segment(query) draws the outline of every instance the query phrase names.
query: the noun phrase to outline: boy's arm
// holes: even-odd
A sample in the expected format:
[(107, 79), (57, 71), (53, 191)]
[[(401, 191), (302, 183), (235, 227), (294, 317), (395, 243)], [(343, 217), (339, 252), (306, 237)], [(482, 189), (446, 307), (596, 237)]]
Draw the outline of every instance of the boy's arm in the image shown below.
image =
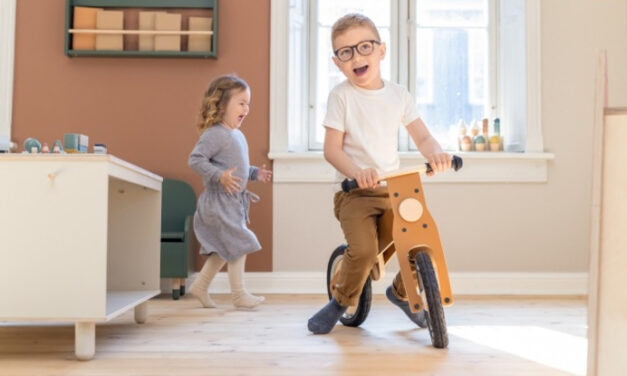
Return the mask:
[(432, 167), (433, 171), (437, 172), (444, 171), (451, 168), (451, 155), (443, 151), (440, 145), (428, 130), (421, 118), (417, 118), (406, 126), (407, 131), (423, 156), (425, 157)]
[(375, 187), (378, 183), (377, 181), (378, 175), (375, 169), (370, 168), (364, 169), (359, 168), (343, 150), (343, 144), (344, 134), (345, 133), (325, 126), (324, 155), (325, 159), (337, 170), (344, 175), (357, 181), (360, 188), (366, 188)]

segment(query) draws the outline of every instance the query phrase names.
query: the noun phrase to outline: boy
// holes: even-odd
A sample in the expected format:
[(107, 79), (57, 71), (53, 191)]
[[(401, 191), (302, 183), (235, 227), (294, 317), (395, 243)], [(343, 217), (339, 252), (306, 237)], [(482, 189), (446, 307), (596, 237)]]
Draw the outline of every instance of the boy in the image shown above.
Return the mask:
[[(326, 116), (323, 122), (325, 127), (324, 154), (326, 160), (333, 165), (341, 176), (357, 180), (360, 189), (347, 193), (339, 191), (334, 196), (334, 212), (340, 223), (348, 244), (333, 298), (308, 321), (308, 329), (315, 334), (325, 334), (329, 332), (349, 306), (356, 305), (367, 277), (376, 261), (377, 249), (377, 218), (391, 208), (386, 188), (378, 186), (378, 173), (399, 169), (399, 162), (397, 133), (399, 124), (404, 125), (418, 148), (429, 162), (435, 172), (443, 171), (451, 167), (451, 156), (443, 152), (437, 141), (433, 138), (420, 118), (414, 101), (406, 89), (398, 85), (381, 79), (380, 62), (385, 57), (386, 45), (381, 41), (377, 28), (368, 17), (358, 14), (348, 14), (337, 20), (332, 28), (333, 61), (347, 79), (335, 87), (329, 95)], [(422, 327), (427, 326), (423, 310), (420, 314), (411, 313), (401, 277), (399, 272), (385, 293), (388, 299), (401, 308), (411, 320)]]

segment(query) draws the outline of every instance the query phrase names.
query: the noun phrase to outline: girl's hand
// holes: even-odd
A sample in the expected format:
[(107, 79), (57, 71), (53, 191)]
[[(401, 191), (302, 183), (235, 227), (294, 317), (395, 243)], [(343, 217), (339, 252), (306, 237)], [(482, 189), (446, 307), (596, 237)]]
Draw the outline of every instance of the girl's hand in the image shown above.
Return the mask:
[(229, 194), (233, 194), (239, 192), (241, 188), (240, 184), (242, 179), (236, 176), (232, 175), (236, 168), (234, 167), (223, 172), (220, 178), (220, 182)]
[(433, 171), (426, 174), (429, 176), (433, 176), (436, 172), (443, 172), (451, 168), (452, 155), (444, 152), (435, 153), (427, 159)]
[(359, 188), (375, 188), (378, 184), (378, 174), (376, 169), (370, 168), (362, 169), (357, 172), (354, 177), (358, 184)]
[(258, 169), (257, 174), (257, 180), (266, 183), (271, 181), (272, 175), (272, 171), (267, 169), (265, 164)]

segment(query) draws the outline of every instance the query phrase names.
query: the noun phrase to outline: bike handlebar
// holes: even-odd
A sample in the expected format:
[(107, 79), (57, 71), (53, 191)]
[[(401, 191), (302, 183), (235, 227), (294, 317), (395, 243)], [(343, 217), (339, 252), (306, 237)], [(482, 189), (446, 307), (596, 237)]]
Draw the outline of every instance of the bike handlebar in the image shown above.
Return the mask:
[[(358, 184), (356, 180), (352, 179), (344, 179), (341, 184), (342, 190), (345, 192), (349, 192), (354, 189), (358, 188)], [(458, 156), (453, 156), (451, 163), (453, 170), (457, 171), (462, 168), (463, 164), (463, 159)], [(408, 173), (414, 173), (421, 172), (423, 169), (425, 173), (432, 172), (433, 170), (429, 163), (425, 163), (425, 167), (421, 169), (409, 171)], [(377, 181), (385, 180), (385, 177), (381, 177)], [(392, 172), (391, 175), (395, 176), (399, 175)]]

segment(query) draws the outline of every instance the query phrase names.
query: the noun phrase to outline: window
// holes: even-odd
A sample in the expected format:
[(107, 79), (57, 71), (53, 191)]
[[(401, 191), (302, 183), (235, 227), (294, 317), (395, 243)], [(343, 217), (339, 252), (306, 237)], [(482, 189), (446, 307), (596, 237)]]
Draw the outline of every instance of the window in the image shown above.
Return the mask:
[[(501, 99), (505, 95), (519, 108), (524, 106), (525, 89), (524, 74), (512, 72), (524, 72), (525, 66), (524, 52), (525, 0), (290, 0), (289, 105), (289, 151), (321, 150), (325, 131), (321, 123), (326, 111), (326, 102), (329, 91), (345, 78), (333, 63), (330, 36), (331, 26), (340, 16), (349, 12), (360, 12), (373, 19), (387, 47), (387, 55), (382, 64), (382, 78), (396, 82), (407, 87), (415, 99), (421, 115), (432, 133), (447, 150), (457, 150), (458, 121), (471, 125), (485, 118), (501, 118), (502, 129), (509, 151), (524, 151), (525, 132), (516, 128), (525, 128), (525, 117), (513, 116), (525, 112), (512, 107), (507, 115)], [(402, 126), (399, 133), (400, 151), (417, 150)], [(504, 74), (511, 73), (515, 89), (503, 85)], [(509, 68), (498, 70), (502, 59), (509, 59)], [(507, 52), (500, 54), (502, 42), (508, 42)]]
[[(496, 109), (496, 104), (491, 102), (489, 84), (495, 77), (489, 77), (488, 60), (489, 51), (488, 42), (491, 30), (489, 20), (489, 8), (487, 0), (417, 0), (409, 16), (415, 18), (413, 34), (412, 49), (410, 53), (410, 69), (416, 74), (410, 74), (410, 90), (417, 100), (421, 116), (434, 136), (446, 150), (454, 150), (457, 146), (456, 137), (458, 133), (456, 125), (460, 119), (470, 125), (485, 117), (493, 117), (492, 109)], [(410, 149), (415, 150), (415, 146), (410, 143)]]

